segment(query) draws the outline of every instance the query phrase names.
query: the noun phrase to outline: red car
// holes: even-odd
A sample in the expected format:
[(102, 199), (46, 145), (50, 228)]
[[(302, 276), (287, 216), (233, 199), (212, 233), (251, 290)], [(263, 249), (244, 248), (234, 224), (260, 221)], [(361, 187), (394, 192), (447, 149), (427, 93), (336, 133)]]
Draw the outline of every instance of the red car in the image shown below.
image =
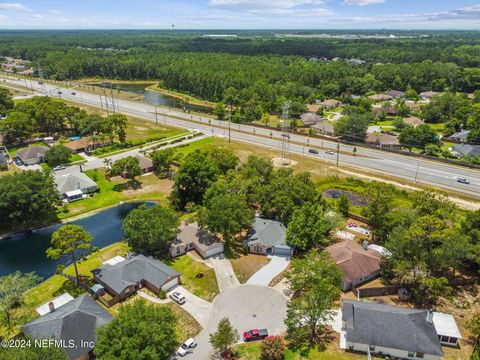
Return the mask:
[(267, 329), (255, 329), (244, 332), (243, 336), (243, 340), (246, 342), (261, 340), (266, 339), (264, 338), (268, 337), (268, 333)]

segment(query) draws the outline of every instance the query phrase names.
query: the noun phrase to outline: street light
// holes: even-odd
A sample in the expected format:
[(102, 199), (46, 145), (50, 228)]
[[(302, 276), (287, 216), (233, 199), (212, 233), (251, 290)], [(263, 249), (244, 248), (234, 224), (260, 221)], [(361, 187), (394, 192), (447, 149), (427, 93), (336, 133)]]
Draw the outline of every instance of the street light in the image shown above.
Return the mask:
[(423, 154), (422, 153), (418, 159), (416, 171), (415, 176), (415, 183), (417, 183), (417, 180), (420, 166), (420, 162), (422, 158)]

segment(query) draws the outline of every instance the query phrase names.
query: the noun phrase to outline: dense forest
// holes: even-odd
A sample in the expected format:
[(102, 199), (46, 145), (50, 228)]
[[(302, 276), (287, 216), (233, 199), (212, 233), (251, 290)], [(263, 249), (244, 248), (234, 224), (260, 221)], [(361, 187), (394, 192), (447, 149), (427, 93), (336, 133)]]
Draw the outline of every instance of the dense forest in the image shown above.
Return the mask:
[[(0, 32), (1, 45), (0, 56), (11, 56), (31, 60), (34, 65), (41, 65), (46, 77), (61, 80), (88, 77), (98, 77), (129, 80), (158, 79), (165, 88), (190, 94), (200, 98), (216, 102), (224, 100), (226, 90), (231, 87), (239, 90), (239, 102), (250, 101), (261, 106), (264, 111), (277, 112), (281, 103), (278, 99), (283, 98), (304, 103), (313, 99), (342, 96), (352, 94), (364, 95), (370, 92), (394, 89), (404, 90), (411, 88), (417, 91), (449, 91), (472, 92), (480, 87), (480, 47), (477, 33), (459, 33), (439, 32), (417, 36), (388, 39), (359, 39), (284, 37), (268, 33), (260, 34), (246, 33), (234, 38), (210, 38), (194, 32), (177, 33), (146, 31), (94, 31), (48, 32)], [(361, 59), (366, 64), (358, 64), (347, 61), (352, 58)], [(334, 58), (340, 61), (323, 61)]]

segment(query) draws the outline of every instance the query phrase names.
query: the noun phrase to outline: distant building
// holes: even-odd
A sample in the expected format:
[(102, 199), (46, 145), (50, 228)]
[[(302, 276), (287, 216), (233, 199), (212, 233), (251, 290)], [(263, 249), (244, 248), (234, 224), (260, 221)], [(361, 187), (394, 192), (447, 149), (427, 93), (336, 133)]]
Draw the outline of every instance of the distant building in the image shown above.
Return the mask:
[(381, 107), (376, 107), (372, 110), (375, 115), (383, 114), (385, 116), (396, 116), (398, 112), (397, 111), (394, 107), (388, 106), (383, 106)]
[(311, 113), (317, 113), (321, 108), (321, 106), (317, 104), (309, 104), (311, 105), (307, 105), (307, 111)]
[(434, 322), (434, 314), (428, 310), (404, 308), (363, 301), (344, 300), (342, 310), (342, 329), (345, 333), (346, 348), (351, 351), (357, 351), (373, 355), (377, 354), (383, 357), (387, 356), (400, 359), (413, 359), (440, 360), (444, 354)]
[(424, 121), (417, 117), (409, 117), (403, 119), (404, 124), (409, 125), (415, 127), (416, 127), (419, 125), (423, 125), (425, 124)]
[(351, 288), (364, 283), (378, 276), (381, 270), (381, 256), (379, 252), (363, 247), (353, 240), (347, 240), (329, 246), (324, 250), (330, 254), (330, 255), (342, 273), (342, 291), (349, 291)]
[(449, 139), (455, 141), (462, 142), (467, 142), (469, 133), (470, 133), (470, 130), (462, 130), (459, 132), (457, 132), (450, 136)]
[(404, 98), (405, 96), (405, 92), (396, 90), (392, 90), (385, 92), (385, 94), (390, 96), (395, 99), (400, 98)]
[(305, 113), (301, 115), (301, 120), (305, 126), (311, 126), (317, 123), (322, 121), (322, 117), (314, 113), (308, 112), (310, 113)]
[(452, 153), (458, 156), (480, 156), (480, 145), (458, 144), (460, 145), (455, 145), (452, 150)]
[(392, 135), (385, 134), (371, 133), (373, 134), (368, 134), (368, 135), (365, 141), (367, 144), (381, 148), (394, 149), (400, 149), (401, 145), (397, 137)]
[(334, 99), (329, 99), (316, 103), (322, 107), (327, 108), (333, 108), (338, 107), (343, 105), (341, 101)]
[(439, 94), (441, 93), (432, 91), (428, 91), (426, 92), (422, 92), (419, 94), (423, 99), (428, 100), (436, 96), (441, 95)]
[[(97, 338), (96, 333), (97, 328), (111, 321), (113, 317), (91, 297), (87, 295), (82, 295), (77, 298), (68, 302), (60, 307), (56, 308), (53, 302), (48, 303), (50, 312), (20, 327), (23, 333), (36, 339), (53, 339), (64, 342), (67, 345), (63, 348), (69, 360), (83, 360), (90, 359)], [(77, 346), (68, 346), (72, 339)], [(81, 343), (85, 345), (80, 346)]]
[(393, 97), (389, 95), (385, 94), (381, 93), (383, 94), (375, 94), (368, 97), (370, 99), (374, 101), (375, 102), (389, 101), (393, 99)]
[(83, 137), (79, 139), (71, 141), (64, 146), (66, 147), (74, 153), (78, 153), (83, 152), (110, 145), (111, 141), (108, 140), (104, 141), (94, 141), (89, 137)]
[(46, 153), (48, 152), (49, 148), (46, 146), (30, 146), (26, 148), (18, 151), (16, 155), (25, 165), (30, 165), (39, 164), (45, 162)]
[(334, 125), (329, 122), (330, 121), (325, 120), (318, 122), (310, 127), (315, 130), (319, 133), (324, 135), (333, 136), (335, 135), (335, 132)]

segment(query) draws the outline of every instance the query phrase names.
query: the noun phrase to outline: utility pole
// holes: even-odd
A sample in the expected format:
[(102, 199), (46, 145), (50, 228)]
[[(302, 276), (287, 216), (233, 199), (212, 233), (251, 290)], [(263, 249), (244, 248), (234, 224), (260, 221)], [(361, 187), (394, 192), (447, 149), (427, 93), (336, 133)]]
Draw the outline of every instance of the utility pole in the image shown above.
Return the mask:
[(338, 141), (337, 144), (337, 154), (336, 165), (337, 167), (339, 166), (339, 162), (340, 146), (340, 137), (338, 137), (337, 140)]
[(102, 98), (102, 96), (100, 93), (99, 97), (100, 95), (100, 100), (102, 111), (104, 110)]
[(288, 124), (289, 114), (290, 102), (286, 101), (282, 107), (282, 113), (281, 128), (282, 132), (281, 137), (282, 138), (281, 147), (282, 165), (290, 165), (290, 145), (289, 147), (290, 136), (288, 133)]
[(158, 123), (158, 117), (157, 106), (155, 103), (155, 121), (157, 125)]
[(420, 165), (420, 160), (422, 159), (422, 155), (420, 155), (420, 157), (418, 159), (416, 171), (415, 175), (415, 179), (414, 182), (417, 183), (417, 181)]
[(231, 142), (231, 128), (232, 112), (232, 105), (230, 102), (229, 107), (229, 114), (228, 131), (228, 142)]

